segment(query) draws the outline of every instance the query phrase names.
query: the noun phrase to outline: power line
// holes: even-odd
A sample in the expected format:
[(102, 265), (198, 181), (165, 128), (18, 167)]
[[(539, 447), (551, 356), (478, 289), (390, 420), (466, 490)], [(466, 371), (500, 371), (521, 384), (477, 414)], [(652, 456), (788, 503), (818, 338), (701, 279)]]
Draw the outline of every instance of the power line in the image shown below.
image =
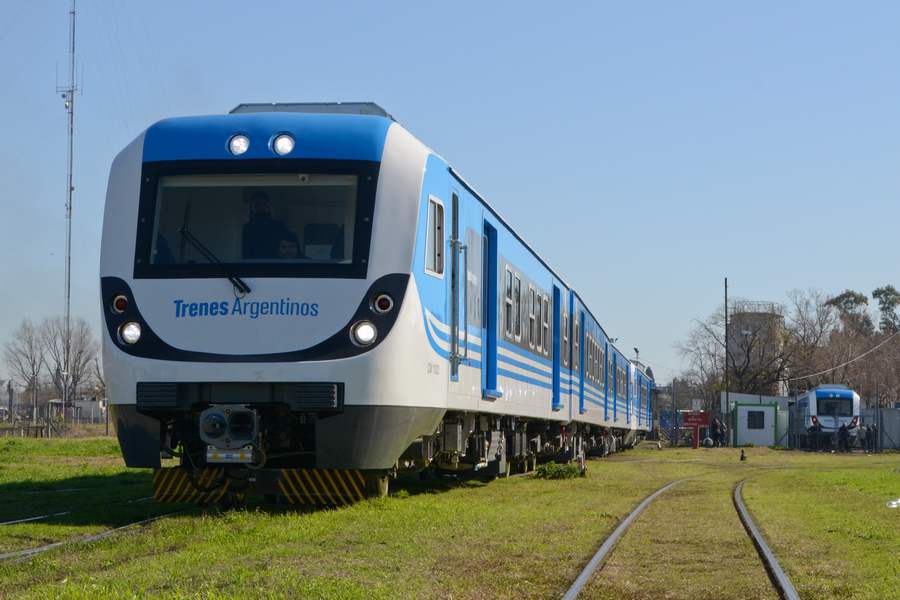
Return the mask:
[(784, 381), (788, 382), (811, 378), (831, 372), (846, 366), (855, 362), (874, 352), (900, 334), (899, 330), (875, 346), (850, 360), (831, 368), (819, 372), (798, 377), (790, 378)]

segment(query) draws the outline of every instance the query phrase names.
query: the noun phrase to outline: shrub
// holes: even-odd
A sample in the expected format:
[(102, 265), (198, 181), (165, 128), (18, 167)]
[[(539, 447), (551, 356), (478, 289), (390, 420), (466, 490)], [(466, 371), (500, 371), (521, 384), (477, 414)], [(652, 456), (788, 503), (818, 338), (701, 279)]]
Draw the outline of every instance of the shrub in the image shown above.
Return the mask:
[(579, 470), (577, 465), (573, 463), (560, 464), (560, 463), (549, 462), (539, 465), (534, 474), (535, 478), (550, 479), (567, 479), (579, 477)]

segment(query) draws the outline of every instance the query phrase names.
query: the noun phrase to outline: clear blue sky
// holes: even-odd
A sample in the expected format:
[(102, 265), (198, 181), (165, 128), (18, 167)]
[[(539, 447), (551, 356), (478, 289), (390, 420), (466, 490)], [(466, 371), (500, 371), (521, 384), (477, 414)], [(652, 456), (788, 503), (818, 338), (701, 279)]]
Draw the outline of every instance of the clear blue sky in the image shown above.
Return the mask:
[[(828, 2), (754, 3), (690, 2), (574, 3), (570, 6), (518, 2), (394, 3), (206, 2), (86, 0), (79, 3), (78, 56), (84, 75), (77, 116), (73, 310), (99, 327), (98, 268), (102, 208), (109, 165), (115, 154), (151, 122), (174, 115), (221, 113), (245, 101), (375, 100), (426, 143), (452, 162), (583, 294), (608, 331), (628, 349), (635, 345), (664, 381), (681, 365), (673, 344), (721, 301), (722, 277), (728, 274), (734, 296), (783, 302), (787, 289), (815, 287), (834, 294), (848, 287), (867, 292), (884, 283), (900, 284), (897, 232), (900, 212), (900, 6), (897, 2), (837, 3)], [(0, 4), (0, 92), (2, 200), (0, 204), (0, 344), (24, 315), (37, 319), (62, 311), (65, 167), (65, 111), (55, 91), (55, 71), (65, 81), (68, 1), (6, 0)]]

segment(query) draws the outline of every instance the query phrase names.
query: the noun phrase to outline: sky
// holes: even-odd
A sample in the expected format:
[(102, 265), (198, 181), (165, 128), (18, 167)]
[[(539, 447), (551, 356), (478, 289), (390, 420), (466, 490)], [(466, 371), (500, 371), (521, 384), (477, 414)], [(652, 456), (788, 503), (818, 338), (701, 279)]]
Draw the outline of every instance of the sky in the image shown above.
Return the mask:
[[(675, 344), (722, 302), (723, 277), (728, 276), (731, 296), (784, 303), (788, 290), (816, 288), (835, 295), (847, 287), (868, 293), (887, 282), (900, 286), (897, 234), (900, 204), (900, 3), (774, 2), (608, 2), (559, 4), (519, 2), (217, 2), (85, 0), (78, 3), (77, 55), (81, 93), (76, 100), (72, 311), (100, 329), (99, 247), (104, 197), (111, 159), (152, 122), (171, 116), (224, 113), (242, 102), (309, 101), (375, 101), (449, 162), (577, 289), (622, 349), (637, 348), (662, 382), (685, 367)], [(0, 301), (0, 346), (24, 318), (38, 319), (63, 312), (66, 113), (55, 87), (67, 81), (68, 1), (4, 0), (0, 4), (0, 116)]]

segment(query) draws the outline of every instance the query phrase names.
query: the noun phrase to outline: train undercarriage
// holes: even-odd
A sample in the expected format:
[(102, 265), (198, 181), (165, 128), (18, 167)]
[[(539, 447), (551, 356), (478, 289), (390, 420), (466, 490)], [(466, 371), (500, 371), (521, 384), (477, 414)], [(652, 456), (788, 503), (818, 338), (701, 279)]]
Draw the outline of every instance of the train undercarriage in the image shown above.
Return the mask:
[(341, 506), (367, 498), (386, 496), (392, 479), (404, 472), (418, 472), (422, 478), (492, 478), (533, 471), (543, 462), (575, 463), (584, 474), (587, 458), (605, 456), (637, 444), (640, 432), (612, 429), (580, 423), (567, 423), (467, 412), (446, 412), (431, 435), (420, 435), (390, 468), (376, 469), (325, 467), (316, 458), (316, 424), (323, 415), (286, 412), (283, 406), (211, 405), (187, 415), (160, 420), (162, 458), (172, 458), (154, 472), (154, 499), (160, 502), (236, 505), (245, 502), (249, 496), (262, 497), (265, 501), (301, 506)]

